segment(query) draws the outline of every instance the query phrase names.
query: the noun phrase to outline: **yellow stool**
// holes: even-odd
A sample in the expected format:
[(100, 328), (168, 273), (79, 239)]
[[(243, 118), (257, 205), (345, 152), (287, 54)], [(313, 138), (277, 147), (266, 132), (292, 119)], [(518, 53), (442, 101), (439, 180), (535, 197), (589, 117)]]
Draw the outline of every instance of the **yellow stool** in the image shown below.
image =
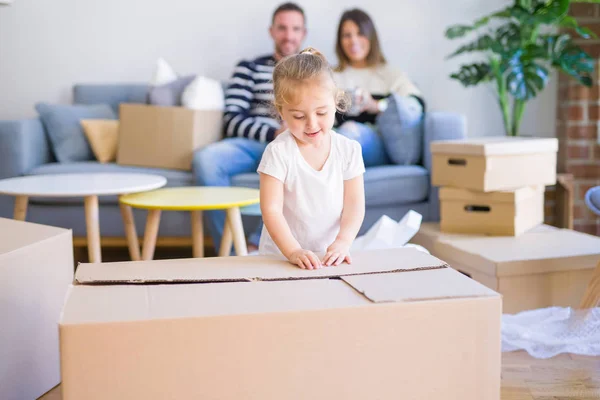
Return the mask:
[[(204, 244), (202, 214), (202, 210), (226, 210), (226, 223), (219, 255), (229, 255), (232, 240), (237, 255), (247, 255), (247, 250), (241, 216), (240, 207), (259, 203), (259, 190), (255, 189), (234, 187), (183, 187), (160, 189), (152, 191), (121, 196), (120, 201), (122, 207), (129, 207), (145, 209), (149, 210), (146, 225), (142, 250), (141, 259), (148, 260), (153, 258), (159, 226), (161, 211), (190, 211), (194, 257), (203, 257), (204, 253), (203, 248)], [(125, 219), (124, 224), (132, 260), (140, 260), (139, 245), (134, 223), (132, 219)]]

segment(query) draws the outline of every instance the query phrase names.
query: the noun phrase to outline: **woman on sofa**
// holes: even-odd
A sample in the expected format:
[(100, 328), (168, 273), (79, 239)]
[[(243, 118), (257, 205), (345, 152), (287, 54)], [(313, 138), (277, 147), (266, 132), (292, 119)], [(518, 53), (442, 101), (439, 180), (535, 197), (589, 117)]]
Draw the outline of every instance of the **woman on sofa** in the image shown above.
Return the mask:
[(390, 161), (396, 164), (416, 164), (421, 154), (422, 130), (422, 121), (424, 106), (420, 91), (415, 85), (403, 72), (387, 63), (381, 49), (374, 23), (367, 13), (359, 9), (352, 9), (344, 12), (340, 20), (337, 33), (336, 48), (338, 64), (335, 70), (335, 79), (339, 87), (347, 91), (352, 99), (352, 104), (349, 111), (336, 117), (336, 131), (344, 136), (357, 140), (362, 146), (365, 166), (388, 164)]

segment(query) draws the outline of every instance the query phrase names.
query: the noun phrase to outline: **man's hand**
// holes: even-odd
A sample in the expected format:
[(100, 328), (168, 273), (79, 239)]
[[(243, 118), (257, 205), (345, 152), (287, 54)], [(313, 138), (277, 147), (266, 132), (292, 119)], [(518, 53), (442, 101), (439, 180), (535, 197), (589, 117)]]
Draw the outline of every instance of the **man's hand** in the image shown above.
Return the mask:
[(323, 265), (328, 266), (337, 266), (345, 261), (350, 265), (352, 261), (350, 255), (350, 249), (351, 243), (343, 240), (337, 239), (327, 248), (327, 252), (322, 261)]

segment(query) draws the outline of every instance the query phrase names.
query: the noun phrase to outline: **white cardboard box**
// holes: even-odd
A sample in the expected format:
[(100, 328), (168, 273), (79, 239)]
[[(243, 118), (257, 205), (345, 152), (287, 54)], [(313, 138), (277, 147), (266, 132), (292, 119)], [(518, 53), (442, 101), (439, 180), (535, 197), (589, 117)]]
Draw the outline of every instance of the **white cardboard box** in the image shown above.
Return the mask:
[(501, 296), (450, 268), (441, 260), (414, 249), (390, 249), (353, 253), (353, 264), (314, 270), (302, 270), (277, 257), (235, 257), (80, 265), (65, 305), (60, 323), (62, 387), (63, 399), (199, 399), (246, 400), (393, 399), (498, 400), (500, 395), (500, 342)]
[(526, 186), (551, 185), (556, 184), (556, 161), (559, 141), (555, 138), (506, 137), (486, 137), (461, 140), (435, 141), (431, 143), (432, 161), (432, 184), (436, 186), (447, 186), (475, 190), (485, 192), (514, 189)]
[(594, 269), (600, 260), (600, 238), (571, 230), (541, 225), (517, 237), (491, 237), (479, 235), (447, 234), (440, 232), (438, 224), (424, 223), (412, 242), (426, 247), (433, 255), (446, 261), (454, 268), (501, 294), (503, 298), (503, 312), (511, 314), (522, 311), (552, 306), (577, 307), (590, 280)]
[(73, 279), (74, 262), (73, 258), (72, 235), (71, 230), (0, 218), (0, 319), (0, 400), (13, 400), (36, 399), (60, 383), (59, 358), (58, 321), (67, 291)]
[(529, 186), (510, 191), (481, 192), (449, 187), (442, 187), (439, 192), (440, 202), (440, 223), (442, 232), (449, 233), (459, 233), (484, 234), (500, 236), (514, 236), (519, 235), (544, 222), (544, 186), (533, 187)]

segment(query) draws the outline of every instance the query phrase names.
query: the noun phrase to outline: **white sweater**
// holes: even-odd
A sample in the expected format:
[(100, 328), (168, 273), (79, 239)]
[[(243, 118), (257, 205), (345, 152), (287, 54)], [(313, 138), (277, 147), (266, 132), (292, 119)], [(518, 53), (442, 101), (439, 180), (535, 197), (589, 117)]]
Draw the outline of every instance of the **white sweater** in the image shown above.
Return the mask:
[(387, 64), (378, 66), (358, 69), (351, 67), (346, 67), (343, 71), (334, 73), (335, 80), (339, 88), (345, 90), (352, 89), (358, 87), (367, 91), (376, 98), (386, 97), (392, 93), (404, 96), (414, 95), (420, 97), (421, 93), (419, 90), (402, 71)]

